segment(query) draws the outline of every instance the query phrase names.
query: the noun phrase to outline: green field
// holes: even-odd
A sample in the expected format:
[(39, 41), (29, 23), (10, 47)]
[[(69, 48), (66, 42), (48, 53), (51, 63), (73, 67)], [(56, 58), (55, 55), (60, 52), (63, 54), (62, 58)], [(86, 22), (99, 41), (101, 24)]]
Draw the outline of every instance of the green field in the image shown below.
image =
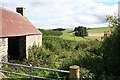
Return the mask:
[[(64, 39), (71, 40), (75, 40), (79, 41), (83, 40), (83, 41), (87, 39), (92, 39), (91, 37), (89, 38), (90, 37), (85, 38), (79, 37), (74, 36), (74, 30), (73, 32), (74, 28), (67, 28), (66, 30), (62, 31), (63, 33), (64, 34), (59, 37)], [(110, 30), (110, 27), (100, 27), (98, 28), (92, 28), (88, 30), (88, 33), (91, 34), (100, 33), (104, 33), (104, 31), (106, 31)], [(94, 37), (93, 39), (99, 39), (99, 37)]]
[(67, 29), (61, 32), (64, 32), (62, 33), (64, 34), (59, 37), (61, 38), (69, 40), (73, 40), (80, 41), (82, 40), (83, 41), (87, 39), (80, 37), (78, 37), (74, 36), (74, 31), (73, 30), (75, 29), (71, 28), (69, 28)]
[(88, 33), (104, 33), (104, 31), (106, 31), (110, 30), (110, 27), (101, 27), (99, 28), (93, 28), (88, 30)]

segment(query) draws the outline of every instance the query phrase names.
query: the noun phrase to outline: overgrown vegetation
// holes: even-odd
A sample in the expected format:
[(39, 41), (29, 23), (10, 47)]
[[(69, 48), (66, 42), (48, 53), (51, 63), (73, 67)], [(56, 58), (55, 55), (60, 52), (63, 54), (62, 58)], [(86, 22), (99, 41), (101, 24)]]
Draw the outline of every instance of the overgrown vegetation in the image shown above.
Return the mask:
[[(47, 36), (43, 38), (43, 46), (44, 47), (40, 48), (35, 47), (37, 48), (31, 47), (33, 48), (29, 50), (30, 55), (29, 56), (29, 60), (38, 61), (44, 64), (41, 66), (46, 67), (58, 69), (62, 69), (69, 70), (69, 66), (73, 65), (77, 65), (81, 66), (82, 70), (82, 73), (81, 73), (83, 77), (87, 78), (91, 78), (93, 75), (97, 73), (98, 74), (101, 72), (99, 71), (99, 73), (95, 70), (99, 70), (98, 68), (100, 68), (97, 66), (100, 66), (99, 62), (101, 62), (101, 57), (99, 56), (101, 56), (98, 51), (96, 52), (92, 52), (93, 48), (98, 48), (98, 50), (101, 44), (100, 42), (96, 40), (92, 41), (83, 41), (81, 42), (68, 40), (64, 40), (60, 38)], [(60, 76), (63, 77), (68, 77), (64, 75), (62, 75), (60, 74), (51, 73), (47, 76), (55, 78), (59, 78)], [(54, 77), (57, 76), (58, 76), (59, 75), (59, 77)], [(43, 75), (46, 76), (46, 74)], [(95, 46), (92, 46), (93, 45)], [(39, 50), (36, 50), (37, 49)], [(87, 66), (88, 65), (90, 66)]]
[(119, 69), (120, 63), (120, 48), (119, 50), (120, 46), (120, 24), (117, 23), (120, 22), (120, 21), (116, 21), (119, 20), (116, 16), (108, 16), (108, 18), (107, 18), (111, 26), (113, 27), (111, 31), (112, 31), (112, 32), (111, 36), (110, 36), (106, 38), (105, 39), (102, 44), (101, 50), (103, 54), (103, 58), (104, 68), (105, 75), (112, 77), (113, 77), (115, 78), (111, 80), (119, 80), (120, 78), (119, 79), (120, 71), (120, 67)]
[[(93, 51), (95, 47), (96, 48), (99, 49), (100, 45), (101, 47), (101, 42), (97, 41), (98, 40), (90, 41), (92, 40), (87, 41), (83, 41), (79, 42), (80, 41), (65, 40), (58, 37), (48, 36), (44, 36), (43, 39), (43, 43), (42, 47), (35, 46), (35, 45), (29, 49), (29, 59), (21, 62), (18, 63), (20, 63), (28, 65), (33, 64), (31, 65), (37, 66), (50, 68), (59, 69), (69, 70), (69, 66), (74, 65), (79, 65), (81, 68), (81, 75), (82, 77), (91, 79), (95, 74), (100, 74), (95, 70), (99, 70), (99, 67), (97, 66), (100, 66), (99, 62), (101, 62), (101, 56), (98, 51)], [(38, 70), (34, 70), (33, 73), (33, 75), (44, 76), (44, 77), (57, 78), (66, 78), (68, 75), (63, 74), (54, 72)], [(9, 67), (9, 70), (14, 71), (13, 68), (18, 70), (19, 72), (23, 73), (24, 71), (29, 72), (27, 69), (11, 67)], [(8, 66), (7, 68), (3, 67), (5, 68), (3, 69), (8, 69)], [(16, 76), (11, 76), (14, 77)]]
[[(43, 31), (43, 43), (42, 47), (37, 46), (35, 45), (28, 50), (29, 54), (29, 56), (28, 60), (21, 61), (16, 62), (16, 61), (13, 63), (20, 63), (28, 65), (33, 64), (31, 65), (37, 66), (50, 68), (59, 69), (69, 70), (69, 66), (73, 65), (77, 65), (81, 67), (81, 76), (83, 80), (119, 80), (120, 70), (119, 66), (120, 64), (120, 27), (116, 22), (116, 27), (113, 31), (112, 29), (112, 34), (104, 39), (103, 42), (96, 40), (74, 41), (76, 40), (66, 40), (59, 37), (58, 37), (61, 33), (57, 32), (59, 33), (57, 35), (45, 30), (41, 30), (42, 33)], [(49, 71), (37, 70), (33, 70), (33, 75), (42, 76), (52, 78), (57, 78), (55, 79), (62, 78), (67, 78), (68, 76), (67, 74), (63, 74)], [(15, 71), (23, 73), (24, 72), (29, 73), (29, 70), (25, 69), (21, 68), (23, 67), (18, 68), (10, 66), (4, 66), (3, 69), (6, 70)], [(10, 75), (6, 74), (8, 76), (10, 76), (14, 78), (18, 78), (14, 75)]]

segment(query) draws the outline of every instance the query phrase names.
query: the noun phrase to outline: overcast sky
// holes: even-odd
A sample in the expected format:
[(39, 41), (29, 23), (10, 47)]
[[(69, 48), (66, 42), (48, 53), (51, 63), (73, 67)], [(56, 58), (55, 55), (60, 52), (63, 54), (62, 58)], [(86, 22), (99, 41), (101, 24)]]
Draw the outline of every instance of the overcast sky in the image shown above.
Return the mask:
[(57, 27), (70, 28), (79, 26), (94, 27), (103, 27), (108, 25), (105, 20), (105, 16), (107, 15), (111, 15), (119, 13), (118, 12), (118, 4), (119, 0), (2, 0), (2, 2), (0, 2), (0, 6), (3, 7), (10, 9), (14, 11), (16, 7), (21, 7), (21, 6), (25, 8), (25, 13), (24, 15), (37, 27), (46, 29), (51, 28), (59, 28)]

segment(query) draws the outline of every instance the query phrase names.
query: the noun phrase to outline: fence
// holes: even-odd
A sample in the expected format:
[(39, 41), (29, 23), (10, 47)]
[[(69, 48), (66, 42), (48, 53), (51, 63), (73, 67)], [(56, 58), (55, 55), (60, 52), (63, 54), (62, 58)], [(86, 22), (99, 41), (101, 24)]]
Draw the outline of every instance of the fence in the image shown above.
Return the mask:
[(74, 80), (78, 80), (80, 77), (79, 70), (80, 72), (80, 67), (78, 66), (70, 66), (70, 71), (63, 70), (59, 70), (55, 69), (45, 68), (33, 66), (32, 65), (30, 66), (20, 64), (16, 64), (7, 62), (0, 62), (0, 64), (4, 64), (9, 65), (22, 67), (27, 68), (29, 68), (30, 72), (29, 74), (25, 74), (13, 72), (7, 71), (1, 69), (0, 72), (12, 74), (24, 76), (32, 78), (37, 78), (44, 79), (49, 80), (47, 79), (52, 80), (56, 80), (54, 79), (48, 78), (37, 76), (32, 75), (32, 70), (35, 69), (45, 70), (58, 72), (62, 73), (66, 73), (69, 74), (69, 79), (73, 79), (74, 77)]

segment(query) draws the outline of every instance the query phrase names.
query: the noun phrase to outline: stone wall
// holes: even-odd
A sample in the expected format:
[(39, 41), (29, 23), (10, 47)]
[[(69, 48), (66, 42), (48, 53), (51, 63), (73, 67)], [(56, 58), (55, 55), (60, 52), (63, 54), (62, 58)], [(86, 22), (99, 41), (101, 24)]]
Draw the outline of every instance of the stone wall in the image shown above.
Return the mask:
[(0, 38), (0, 61), (7, 61), (8, 60), (7, 57), (8, 44), (8, 38)]
[(28, 49), (34, 45), (34, 44), (38, 46), (41, 46), (42, 44), (42, 35), (28, 35), (30, 36), (26, 36), (26, 58), (28, 58)]

